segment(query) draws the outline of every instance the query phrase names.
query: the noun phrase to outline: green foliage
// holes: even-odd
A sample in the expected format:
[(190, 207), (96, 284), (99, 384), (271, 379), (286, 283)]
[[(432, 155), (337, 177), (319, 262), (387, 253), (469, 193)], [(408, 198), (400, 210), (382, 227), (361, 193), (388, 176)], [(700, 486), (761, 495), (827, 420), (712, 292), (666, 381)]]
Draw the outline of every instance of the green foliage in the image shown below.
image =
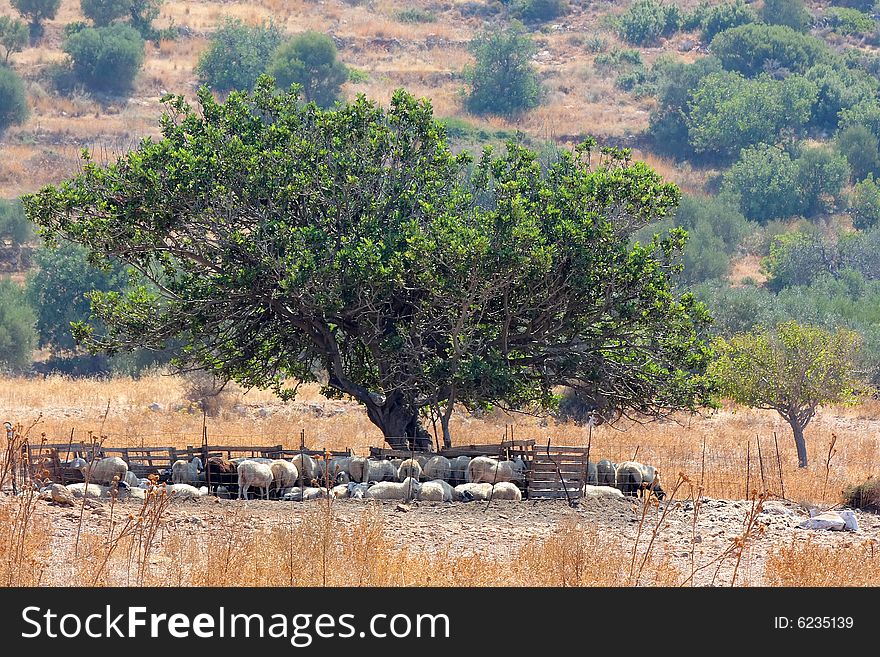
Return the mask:
[(517, 18), (525, 22), (530, 23), (546, 22), (563, 16), (569, 12), (568, 0), (513, 0), (510, 5), (512, 15)]
[(848, 108), (841, 110), (839, 117), (839, 126), (842, 131), (852, 126), (862, 126), (866, 127), (876, 136), (880, 139), (880, 103), (875, 99), (862, 101)]
[(341, 85), (347, 81), (349, 76), (347, 67), (337, 60), (337, 52), (334, 42), (328, 35), (316, 32), (305, 32), (290, 39), (277, 48), (267, 70), (279, 87), (286, 88), (293, 84), (300, 85), (302, 95), (307, 102), (313, 102), (322, 107), (328, 107), (341, 98)]
[(813, 18), (806, 9), (803, 0), (764, 0), (761, 15), (762, 20), (768, 24), (787, 26), (799, 32), (805, 32), (809, 27)]
[(797, 170), (796, 183), (800, 197), (801, 213), (807, 217), (812, 217), (835, 208), (843, 187), (849, 181), (850, 169), (845, 157), (824, 146), (804, 149), (797, 161)]
[(20, 52), (28, 45), (29, 37), (28, 27), (24, 22), (18, 19), (14, 19), (10, 16), (0, 16), (0, 44), (4, 51), (4, 64), (8, 65), (10, 56), (15, 53)]
[(775, 296), (766, 289), (751, 286), (731, 287), (719, 281), (712, 281), (695, 287), (694, 292), (696, 297), (706, 304), (710, 311), (713, 321), (711, 329), (713, 335), (730, 338), (734, 335), (752, 330), (757, 324), (773, 325), (782, 320), (777, 311)]
[(870, 16), (856, 9), (833, 7), (827, 10), (825, 14), (834, 31), (844, 36), (859, 35), (868, 35), (873, 34), (876, 29), (876, 21)]
[(880, 171), (880, 140), (867, 128), (861, 125), (853, 125), (839, 132), (835, 140), (835, 146), (838, 152), (845, 157), (851, 168), (853, 179), (860, 180)]
[(155, 29), (152, 23), (159, 15), (161, 6), (165, 0), (131, 0), (130, 17), (129, 22), (141, 35), (144, 39), (151, 40), (155, 40), (161, 36), (167, 38), (171, 38), (172, 30), (164, 30), (161, 32)]
[(874, 9), (877, 0), (832, 0), (830, 4), (856, 9), (863, 12), (868, 12)]
[(840, 113), (861, 103), (874, 101), (880, 89), (876, 78), (862, 71), (849, 69), (838, 65), (819, 64), (806, 71), (805, 78), (817, 85), (818, 91), (817, 99), (812, 111), (811, 125), (832, 132), (838, 125)]
[(750, 223), (740, 211), (735, 200), (723, 195), (705, 197), (701, 196), (684, 195), (676, 211), (674, 219), (676, 225), (684, 228), (689, 231), (695, 229), (700, 223), (708, 225), (717, 236), (722, 240), (723, 248), (726, 252), (731, 253), (737, 250), (745, 237), (757, 227)]
[(594, 63), (596, 70), (604, 75), (616, 74), (615, 86), (625, 91), (635, 92), (637, 96), (644, 95), (646, 91), (645, 87), (650, 77), (638, 50), (614, 48), (607, 53), (600, 54), (595, 58)]
[(718, 235), (710, 222), (701, 218), (688, 232), (688, 241), (683, 254), (683, 263), (682, 280), (688, 285), (712, 279), (718, 279), (724, 277), (729, 272), (730, 258), (723, 239)]
[(721, 158), (731, 158), (743, 148), (759, 143), (775, 143), (783, 130), (798, 133), (809, 120), (811, 109), (817, 95), (817, 86), (800, 76), (792, 76), (780, 81), (765, 75), (752, 79), (730, 72), (718, 72), (704, 77), (692, 94), (686, 119), (689, 142), (695, 152), (712, 154)]
[(108, 291), (112, 290), (121, 291), (127, 286), (128, 278), (123, 268), (117, 264), (106, 270), (90, 265), (87, 259), (88, 252), (83, 247), (65, 242), (56, 248), (42, 247), (35, 252), (36, 270), (29, 277), (27, 283), (27, 295), (30, 303), (37, 311), (36, 324), (40, 347), (49, 347), (54, 354), (76, 351), (77, 346), (71, 331), (71, 323), (89, 321), (91, 315), (91, 305), (88, 296), (93, 290)]
[(108, 25), (117, 19), (130, 15), (132, 7), (132, 0), (79, 0), (83, 14), (97, 26), (102, 27)]
[(836, 255), (832, 246), (826, 243), (821, 237), (814, 234), (801, 232), (793, 232), (778, 236), (771, 245), (769, 256), (762, 261), (762, 267), (769, 277), (768, 288), (774, 291), (797, 285), (809, 285), (824, 272), (829, 271), (832, 266), (832, 260)]
[(282, 43), (282, 33), (271, 23), (258, 26), (249, 26), (238, 20), (227, 19), (215, 32), (208, 47), (200, 58), (196, 69), (200, 82), (219, 92), (227, 92), (233, 90), (249, 90), (253, 88), (259, 76), (265, 72), (276, 49)]
[(719, 33), (737, 26), (757, 22), (757, 13), (742, 0), (733, 1), (713, 6), (704, 6), (698, 15), (698, 24), (701, 30), (701, 39), (708, 44)]
[(8, 239), (15, 246), (27, 243), (34, 237), (34, 228), (32, 223), (26, 218), (20, 201), (0, 199), (0, 243)]
[(723, 185), (725, 190), (739, 198), (741, 211), (747, 218), (764, 223), (770, 219), (795, 215), (801, 206), (796, 184), (798, 169), (797, 163), (781, 148), (762, 144), (741, 150), (740, 159), (725, 172)]
[(680, 29), (682, 18), (681, 13), (677, 6), (664, 4), (658, 0), (637, 0), (620, 17), (617, 24), (617, 32), (621, 39), (630, 44), (643, 46), (656, 44), (661, 36), (670, 36)]
[(721, 71), (720, 61), (710, 56), (701, 58), (690, 64), (668, 58), (659, 58), (652, 69), (651, 74), (655, 81), (656, 91), (658, 101), (656, 109), (651, 114), (649, 131), (654, 145), (654, 149), (661, 153), (681, 158), (690, 155), (687, 119), (690, 109), (688, 102), (692, 91), (699, 86), (702, 79), (710, 74)]
[(719, 338), (714, 345), (719, 357), (710, 370), (719, 382), (722, 393), (738, 403), (752, 407), (777, 411), (792, 427), (798, 450), (799, 466), (807, 467), (807, 458), (803, 433), (820, 405), (854, 403), (862, 386), (855, 373), (860, 356), (861, 340), (857, 333), (843, 328), (831, 332), (818, 327), (787, 321), (771, 329), (760, 327), (729, 339)]
[(405, 23), (432, 23), (436, 21), (436, 16), (433, 12), (416, 7), (408, 7), (408, 8), (398, 11), (394, 14), (396, 20)]
[(26, 369), (30, 365), (32, 354), (36, 341), (36, 335), (34, 327), (35, 321), (34, 311), (28, 304), (24, 293), (18, 285), (8, 279), (0, 278), (0, 368), (16, 371)]
[(62, 48), (70, 58), (74, 77), (89, 90), (117, 93), (129, 92), (144, 60), (144, 42), (137, 30), (128, 25), (120, 24), (113, 24), (106, 27), (80, 29), (65, 39)]
[(712, 355), (702, 340), (709, 318), (689, 294), (677, 294), (670, 279), (686, 237), (679, 229), (644, 246), (629, 243), (629, 233), (666, 216), (678, 201), (679, 191), (644, 164), (630, 162), (627, 153), (586, 142), (574, 153), (563, 151), (545, 171), (536, 154), (511, 142), (500, 156), (486, 150), (477, 163), (466, 153), (453, 156), (428, 104), (398, 90), (386, 111), (365, 98), (325, 112), (300, 103), (294, 94), (280, 94), (266, 77), (252, 94), (234, 93), (221, 105), (206, 88), (199, 92), (200, 109), (189, 108), (182, 97), (169, 98), (161, 139), (147, 140), (108, 166), (87, 165), (77, 178), (25, 198), (26, 211), (50, 239), (63, 238), (83, 244), (98, 258), (118, 258), (142, 271), (162, 287), (93, 295), (93, 306), (107, 333), (80, 326), (77, 334), (96, 350), (155, 345), (178, 335), (186, 346), (183, 359), (247, 386), (270, 387), (289, 398), (288, 380), (314, 381), (321, 374), (328, 394), (355, 397), (386, 436), (416, 436), (419, 447), (431, 440), (417, 428), (420, 408), (459, 402), (471, 408), (499, 405), (527, 410), (556, 405), (555, 386), (571, 386), (603, 406), (657, 415), (661, 409), (694, 407), (711, 399), (711, 384), (703, 375)]
[(32, 42), (36, 42), (42, 37), (44, 29), (43, 24), (44, 21), (54, 19), (61, 5), (61, 0), (11, 0), (11, 4), (18, 12), (23, 17), (29, 20), (30, 36)]
[(470, 50), (476, 59), (475, 67), (465, 70), (465, 76), (472, 87), (466, 101), (467, 109), (476, 114), (493, 114), (505, 116), (517, 115), (538, 105), (541, 97), (541, 89), (537, 74), (531, 62), (535, 52), (535, 45), (521, 27), (514, 26), (505, 30), (498, 30), (482, 34), (470, 43)]
[(854, 227), (860, 230), (865, 230), (880, 226), (880, 188), (874, 180), (873, 174), (869, 174), (866, 178), (855, 185), (851, 196), (850, 209)]
[(804, 73), (815, 64), (833, 62), (835, 57), (825, 42), (818, 38), (803, 34), (787, 26), (759, 24), (747, 24), (727, 30), (717, 35), (710, 44), (710, 52), (720, 59), (725, 69), (738, 72), (747, 76), (754, 76), (764, 72), (783, 75), (787, 73)]
[(20, 76), (9, 67), (0, 67), (0, 136), (9, 127), (13, 125), (19, 125), (25, 122), (30, 114), (24, 84)]

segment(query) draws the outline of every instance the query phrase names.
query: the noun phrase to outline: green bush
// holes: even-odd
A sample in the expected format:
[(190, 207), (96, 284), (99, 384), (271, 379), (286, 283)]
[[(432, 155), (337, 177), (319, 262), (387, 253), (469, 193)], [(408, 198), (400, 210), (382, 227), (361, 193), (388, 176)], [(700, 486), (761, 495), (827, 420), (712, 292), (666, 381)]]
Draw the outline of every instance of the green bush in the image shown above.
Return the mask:
[(29, 39), (29, 34), (27, 26), (24, 22), (18, 19), (14, 19), (10, 16), (0, 16), (0, 44), (4, 51), (3, 63), (9, 66), (9, 58), (14, 53), (20, 52), (28, 45)]
[(529, 23), (546, 22), (560, 17), (564, 15), (569, 11), (568, 0), (514, 0), (511, 4), (511, 12), (513, 16)]
[(620, 16), (617, 25), (617, 32), (621, 39), (628, 43), (635, 45), (654, 45), (661, 36), (670, 36), (678, 30), (682, 23), (682, 15), (677, 6), (664, 4), (658, 0), (637, 0), (629, 9)]
[(29, 111), (24, 83), (19, 75), (9, 67), (0, 67), (0, 136), (9, 127), (13, 125), (19, 125), (25, 122), (29, 115)]
[(755, 229), (755, 225), (750, 223), (740, 211), (734, 198), (723, 195), (705, 197), (701, 196), (684, 195), (675, 213), (674, 221), (676, 225), (683, 227), (689, 231), (696, 228), (699, 224), (704, 223), (711, 227), (713, 233), (722, 240), (724, 250), (730, 253), (736, 251), (746, 236)]
[(692, 94), (687, 115), (687, 123), (689, 143), (695, 152), (708, 154), (725, 159), (733, 157), (743, 148), (759, 143), (774, 143), (782, 130), (800, 132), (810, 119), (812, 107), (817, 97), (817, 87), (801, 76), (791, 76), (779, 82), (765, 75), (752, 79), (730, 72), (720, 72), (705, 76)]
[(800, 32), (807, 31), (813, 19), (806, 9), (803, 0), (764, 0), (761, 16), (764, 23), (787, 26)]
[(786, 287), (801, 285), (809, 285), (821, 274), (828, 271), (831, 256), (821, 238), (816, 235), (802, 232), (794, 232), (781, 235), (771, 244), (769, 256), (762, 261), (762, 267), (768, 276), (768, 288), (774, 292)]
[(26, 218), (20, 201), (16, 200), (8, 200), (0, 199), (0, 242), (7, 240), (11, 241), (13, 245), (19, 245), (24, 244), (31, 240), (34, 236), (34, 225)]
[(155, 29), (152, 23), (159, 15), (161, 6), (164, 0), (131, 0), (130, 17), (130, 23), (141, 35), (144, 39), (153, 40), (160, 38), (172, 38), (176, 31), (173, 27), (165, 30), (159, 31)]
[(785, 151), (775, 146), (761, 144), (754, 147), (746, 148), (741, 151), (740, 159), (724, 174), (723, 185), (724, 190), (739, 199), (740, 210), (747, 218), (764, 223), (771, 219), (796, 215), (801, 207), (797, 186), (798, 165)]
[(838, 152), (845, 157), (850, 166), (853, 180), (863, 179), (870, 175), (880, 172), (880, 141), (867, 127), (860, 125), (853, 125), (841, 131), (835, 139), (835, 145)]
[(876, 78), (863, 71), (825, 64), (819, 64), (809, 69), (804, 77), (817, 86), (817, 98), (812, 111), (811, 125), (831, 132), (837, 128), (842, 111), (875, 99), (880, 88)]
[(86, 18), (90, 19), (95, 25), (100, 27), (108, 25), (118, 18), (130, 15), (132, 7), (132, 0), (80, 0), (81, 9)]
[(787, 26), (758, 24), (748, 24), (732, 28), (717, 35), (710, 44), (710, 51), (720, 59), (725, 69), (735, 71), (747, 76), (755, 76), (762, 72), (803, 73), (816, 64), (832, 62), (835, 58), (828, 46), (822, 40), (812, 36), (803, 34)]
[(727, 275), (730, 263), (730, 259), (723, 239), (715, 232), (711, 223), (705, 219), (699, 219), (695, 225), (688, 230), (688, 239), (682, 257), (683, 266), (682, 273), (682, 280), (689, 285), (713, 279), (719, 279)]
[(405, 23), (432, 23), (436, 21), (436, 15), (430, 11), (415, 7), (411, 7), (399, 11), (394, 14), (396, 20)]
[(830, 4), (845, 7), (856, 9), (865, 12), (871, 11), (877, 3), (877, 0), (832, 0)]
[(33, 350), (36, 344), (35, 315), (32, 307), (28, 304), (23, 290), (9, 279), (0, 278), (0, 368), (16, 371), (27, 369), (31, 363)]
[(832, 7), (825, 12), (833, 31), (845, 36), (858, 35), (871, 35), (876, 29), (876, 21), (870, 16), (856, 9), (848, 8)]
[(861, 230), (866, 230), (880, 225), (880, 188), (875, 181), (873, 175), (869, 174), (866, 178), (854, 186), (850, 202), (850, 213), (852, 217), (854, 227)]
[(476, 59), (475, 65), (465, 70), (465, 76), (472, 87), (466, 101), (467, 109), (476, 114), (493, 114), (507, 116), (517, 115), (538, 105), (541, 97), (541, 86), (531, 60), (535, 52), (535, 45), (521, 27), (515, 25), (507, 29), (484, 33), (471, 42), (470, 49)]
[(715, 282), (694, 286), (694, 295), (707, 306), (713, 319), (711, 330), (714, 335), (729, 337), (752, 330), (756, 325), (774, 325), (780, 320), (776, 312), (774, 295), (765, 289), (747, 286), (734, 288)]
[(61, 0), (11, 0), (11, 4), (18, 12), (21, 15), (29, 21), (29, 29), (31, 41), (36, 42), (40, 40), (44, 32), (43, 21), (54, 19), (61, 5)]
[(90, 28), (81, 29), (67, 37), (61, 49), (70, 56), (72, 73), (76, 80), (90, 90), (122, 93), (130, 90), (143, 63), (144, 55), (144, 41), (137, 30), (128, 25), (120, 24), (113, 24), (106, 27)]
[(348, 80), (349, 74), (347, 67), (337, 60), (337, 52), (334, 42), (328, 35), (316, 32), (306, 32), (292, 38), (277, 48), (267, 69), (268, 74), (272, 76), (278, 86), (285, 89), (294, 83), (300, 85), (304, 99), (308, 102), (313, 102), (322, 107), (330, 107), (341, 98), (341, 85)]
[(704, 8), (699, 17), (699, 26), (701, 30), (701, 37), (704, 42), (708, 43), (719, 33), (737, 26), (757, 22), (757, 14), (742, 0), (737, 0), (733, 2)]
[(272, 23), (258, 26), (248, 26), (239, 20), (227, 19), (214, 34), (207, 49), (200, 58), (196, 69), (200, 82), (219, 92), (227, 92), (233, 90), (249, 91), (253, 88), (259, 76), (265, 72), (275, 51), (282, 42), (282, 34)]
[(830, 148), (823, 146), (804, 150), (796, 161), (798, 168), (796, 182), (800, 194), (801, 213), (807, 217), (812, 217), (835, 208), (843, 187), (849, 181), (850, 169), (845, 157), (835, 152)]

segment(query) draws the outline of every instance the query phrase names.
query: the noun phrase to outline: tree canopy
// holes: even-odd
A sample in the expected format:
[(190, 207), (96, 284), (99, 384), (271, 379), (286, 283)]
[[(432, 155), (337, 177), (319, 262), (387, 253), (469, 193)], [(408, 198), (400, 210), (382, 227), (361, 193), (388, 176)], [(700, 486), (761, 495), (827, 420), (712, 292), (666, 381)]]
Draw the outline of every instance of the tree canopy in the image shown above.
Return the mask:
[(328, 111), (299, 101), (294, 90), (281, 93), (266, 76), (252, 93), (235, 92), (222, 104), (203, 88), (196, 111), (180, 97), (167, 97), (161, 140), (148, 140), (107, 167), (88, 162), (78, 177), (25, 198), (26, 211), (50, 240), (62, 238), (87, 246), (96, 260), (112, 257), (141, 271), (154, 287), (93, 294), (93, 307), (106, 332), (79, 325), (77, 336), (98, 351), (162, 346), (175, 337), (185, 345), (181, 359), (244, 385), (271, 388), (287, 399), (296, 393), (288, 381), (321, 381), (326, 394), (356, 398), (391, 443), (431, 446), (418, 412), (433, 409), (448, 419), (455, 402), (470, 408), (492, 405), (528, 410), (553, 407), (557, 385), (573, 387), (599, 410), (656, 414), (707, 403), (712, 387), (705, 375), (712, 353), (703, 338), (709, 315), (689, 294), (677, 295), (672, 280), (686, 236), (679, 228), (646, 244), (630, 243), (630, 233), (669, 213), (680, 193), (643, 163), (631, 162), (626, 151), (596, 148), (590, 140), (543, 171), (535, 154), (512, 142), (500, 156), (487, 149), (476, 163), (467, 152), (454, 156), (429, 104), (398, 90), (387, 110), (364, 98)]
[(717, 345), (719, 357), (712, 367), (724, 393), (737, 402), (752, 407), (777, 411), (792, 427), (797, 449), (800, 468), (808, 465), (804, 431), (820, 405), (853, 402), (859, 384), (854, 375), (861, 340), (855, 332), (841, 328), (832, 333), (818, 327), (801, 325), (795, 322), (786, 322), (773, 329), (758, 327), (751, 332), (735, 336), (729, 340), (719, 339)]

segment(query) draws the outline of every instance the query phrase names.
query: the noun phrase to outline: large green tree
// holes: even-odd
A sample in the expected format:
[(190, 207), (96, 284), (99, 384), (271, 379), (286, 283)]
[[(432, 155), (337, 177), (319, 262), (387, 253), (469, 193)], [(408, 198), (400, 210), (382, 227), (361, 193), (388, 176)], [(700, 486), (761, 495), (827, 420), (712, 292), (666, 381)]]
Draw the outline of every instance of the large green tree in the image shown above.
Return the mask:
[(11, 0), (12, 6), (25, 18), (29, 20), (29, 24), (30, 36), (33, 43), (39, 41), (43, 34), (44, 30), (43, 22), (48, 19), (54, 19), (61, 5), (61, 0)]
[(843, 329), (832, 332), (817, 327), (801, 325), (795, 322), (786, 322), (773, 329), (759, 327), (748, 333), (717, 341), (718, 360), (712, 366), (713, 373), (719, 380), (723, 393), (739, 403), (758, 408), (777, 411), (792, 427), (800, 467), (807, 467), (808, 463), (804, 431), (821, 405), (853, 402), (860, 382), (854, 376), (861, 340), (855, 332)]
[(197, 112), (180, 97), (169, 97), (160, 140), (146, 141), (109, 167), (88, 163), (78, 177), (25, 198), (26, 211), (50, 239), (62, 237), (87, 246), (98, 258), (111, 256), (140, 270), (156, 288), (93, 295), (93, 308), (107, 329), (103, 335), (82, 325), (78, 336), (101, 350), (161, 345), (178, 336), (186, 346), (183, 358), (246, 386), (271, 387), (285, 398), (294, 394), (287, 381), (324, 381), (326, 394), (354, 397), (393, 445), (431, 446), (418, 418), (422, 409), (442, 411), (446, 426), (455, 403), (535, 410), (554, 406), (556, 385), (572, 386), (601, 410), (656, 414), (707, 402), (711, 389), (704, 375), (712, 353), (701, 338), (709, 317), (690, 295), (677, 295), (671, 281), (686, 234), (678, 229), (645, 245), (630, 244), (629, 233), (667, 214), (679, 198), (678, 189), (616, 149), (597, 152), (591, 141), (544, 171), (535, 154), (512, 143), (500, 157), (487, 150), (476, 164), (468, 154), (453, 155), (429, 104), (397, 91), (387, 111), (364, 98), (330, 111), (302, 102), (292, 93), (278, 93), (272, 80), (263, 77), (254, 93), (235, 92), (221, 105), (204, 89)]
[(279, 46), (273, 55), (267, 71), (281, 88), (285, 88), (293, 84), (298, 84), (305, 100), (309, 102), (314, 102), (323, 107), (328, 107), (341, 98), (341, 86), (348, 78), (349, 72), (347, 67), (337, 59), (337, 52), (333, 39), (326, 34), (310, 31), (296, 36)]

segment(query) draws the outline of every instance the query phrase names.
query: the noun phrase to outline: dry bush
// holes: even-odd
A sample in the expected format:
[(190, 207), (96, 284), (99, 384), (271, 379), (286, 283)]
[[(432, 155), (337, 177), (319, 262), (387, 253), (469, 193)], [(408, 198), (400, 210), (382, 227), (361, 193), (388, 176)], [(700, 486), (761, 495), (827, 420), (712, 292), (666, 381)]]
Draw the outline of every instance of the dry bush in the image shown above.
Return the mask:
[(798, 587), (880, 586), (880, 552), (876, 540), (839, 545), (832, 547), (817, 545), (808, 539), (801, 541), (793, 541), (789, 544), (778, 548), (769, 555), (765, 569), (768, 585)]
[(45, 585), (47, 572), (52, 569), (50, 546), (52, 538), (52, 526), (47, 517), (37, 514), (37, 496), (33, 490), (16, 498), (0, 498), (0, 585), (19, 587)]
[(863, 483), (852, 486), (844, 490), (843, 496), (847, 506), (864, 510), (875, 512), (880, 512), (880, 479), (872, 477)]

